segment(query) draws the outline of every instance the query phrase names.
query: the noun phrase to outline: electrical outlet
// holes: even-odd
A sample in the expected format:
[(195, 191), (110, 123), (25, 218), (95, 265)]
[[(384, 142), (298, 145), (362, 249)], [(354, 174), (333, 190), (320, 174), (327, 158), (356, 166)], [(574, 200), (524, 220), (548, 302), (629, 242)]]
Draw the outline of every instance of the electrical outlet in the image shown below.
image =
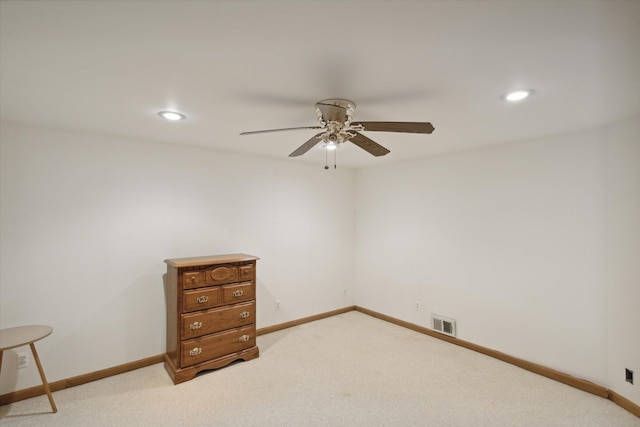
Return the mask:
[(633, 371), (627, 368), (625, 368), (625, 381), (628, 382), (633, 385), (634, 384), (634, 380)]
[(415, 305), (415, 309), (416, 311), (420, 311), (421, 309), (421, 302), (418, 300), (416, 300)]
[(343, 289), (343, 296), (346, 297), (347, 295), (347, 289), (345, 289), (347, 288)]
[(26, 352), (19, 352), (21, 353), (17, 353), (18, 358), (17, 359), (17, 368), (25, 368), (29, 366), (29, 362), (28, 353)]
[(275, 303), (275, 308), (276, 310), (280, 310), (281, 302), (281, 300), (276, 300)]

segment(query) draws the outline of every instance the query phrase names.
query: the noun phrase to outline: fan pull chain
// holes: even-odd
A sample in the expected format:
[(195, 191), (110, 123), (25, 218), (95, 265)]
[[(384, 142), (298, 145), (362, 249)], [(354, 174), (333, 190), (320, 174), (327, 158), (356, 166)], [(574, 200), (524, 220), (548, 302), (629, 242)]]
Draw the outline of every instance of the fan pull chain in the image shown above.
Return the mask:
[(333, 150), (334, 156), (334, 165), (333, 163), (334, 169), (337, 169), (337, 154), (338, 148), (337, 146), (335, 150)]
[[(331, 151), (325, 148), (325, 164), (324, 169), (327, 170), (329, 169), (328, 156), (328, 152)], [(337, 169), (337, 146), (336, 149), (332, 150), (334, 154), (333, 164), (333, 168), (336, 169)]]
[(325, 147), (325, 164), (324, 169), (327, 170), (329, 169), (328, 162), (328, 151)]

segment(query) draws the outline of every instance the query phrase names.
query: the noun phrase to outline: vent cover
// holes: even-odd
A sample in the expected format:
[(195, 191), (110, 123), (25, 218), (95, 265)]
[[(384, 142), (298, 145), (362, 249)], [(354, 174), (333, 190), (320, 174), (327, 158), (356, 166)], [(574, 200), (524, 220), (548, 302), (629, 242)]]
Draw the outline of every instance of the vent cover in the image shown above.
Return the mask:
[(433, 329), (438, 332), (454, 337), (456, 337), (456, 327), (455, 320), (437, 315), (433, 314), (432, 319)]

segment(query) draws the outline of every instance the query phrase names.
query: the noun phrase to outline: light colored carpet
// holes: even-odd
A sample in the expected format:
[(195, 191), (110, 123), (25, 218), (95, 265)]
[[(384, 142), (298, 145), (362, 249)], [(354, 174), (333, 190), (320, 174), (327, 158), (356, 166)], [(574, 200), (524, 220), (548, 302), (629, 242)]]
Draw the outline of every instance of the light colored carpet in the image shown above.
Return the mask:
[(259, 337), (260, 358), (200, 375), (193, 380), (174, 386), (161, 364), (53, 393), (60, 412), (52, 414), (45, 396), (35, 398), (0, 407), (0, 424), (10, 426), (400, 426), (534, 426), (625, 427), (640, 426), (640, 419), (609, 401), (474, 352), (357, 312), (351, 312)]

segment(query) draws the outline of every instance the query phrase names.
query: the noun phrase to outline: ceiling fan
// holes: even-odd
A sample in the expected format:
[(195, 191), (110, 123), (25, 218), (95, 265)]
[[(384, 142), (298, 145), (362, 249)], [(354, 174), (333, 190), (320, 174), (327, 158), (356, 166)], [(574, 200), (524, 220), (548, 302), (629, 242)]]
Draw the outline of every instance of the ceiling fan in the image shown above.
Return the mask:
[(353, 122), (353, 116), (356, 106), (353, 101), (342, 99), (326, 99), (316, 103), (316, 114), (321, 126), (296, 127), (243, 132), (239, 135), (245, 135), (304, 129), (323, 129), (320, 133), (316, 134), (290, 154), (289, 157), (296, 157), (304, 154), (321, 141), (325, 143), (325, 148), (329, 149), (336, 148), (339, 144), (349, 141), (366, 151), (375, 156), (383, 156), (389, 153), (389, 150), (359, 132), (374, 131), (430, 134), (435, 130), (430, 122)]

